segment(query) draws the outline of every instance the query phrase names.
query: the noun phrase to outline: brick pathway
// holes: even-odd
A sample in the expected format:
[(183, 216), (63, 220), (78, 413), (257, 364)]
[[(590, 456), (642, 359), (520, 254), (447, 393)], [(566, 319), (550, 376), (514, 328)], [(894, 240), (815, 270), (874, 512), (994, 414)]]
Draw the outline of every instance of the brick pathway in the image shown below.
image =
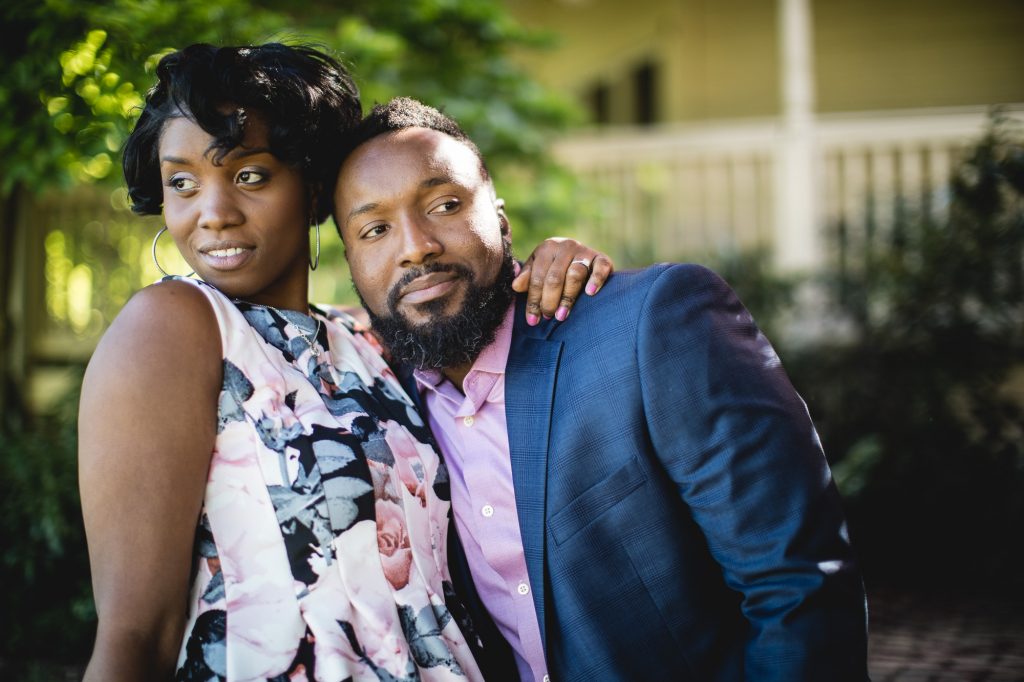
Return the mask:
[(897, 593), (869, 593), (870, 630), (869, 649), (869, 667), (873, 682), (997, 682), (1024, 681), (1024, 604), (1004, 602), (994, 599), (975, 599), (909, 596)]

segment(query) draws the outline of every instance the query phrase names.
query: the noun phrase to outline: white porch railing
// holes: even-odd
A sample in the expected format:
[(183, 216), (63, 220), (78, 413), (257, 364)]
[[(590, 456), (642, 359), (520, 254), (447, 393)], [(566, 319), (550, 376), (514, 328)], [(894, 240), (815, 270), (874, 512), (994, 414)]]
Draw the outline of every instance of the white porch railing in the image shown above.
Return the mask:
[[(777, 251), (786, 242), (786, 226), (795, 222), (777, 205), (781, 184), (792, 181), (781, 172), (780, 160), (785, 142), (780, 121), (767, 120), (643, 129), (620, 129), (575, 135), (556, 144), (555, 156), (578, 174), (593, 199), (594, 209), (581, 213), (580, 233), (611, 250), (627, 262), (702, 257), (726, 250), (762, 247)], [(984, 134), (990, 117), (983, 107), (818, 116), (813, 126), (814, 181), (807, 191), (814, 192), (814, 217), (820, 233), (816, 267), (826, 267), (834, 254), (836, 229), (842, 224), (846, 237), (854, 241), (870, 227), (875, 234), (884, 234), (903, 211), (928, 211), (940, 219), (946, 208), (950, 173), (961, 154)], [(1012, 115), (1024, 112), (1024, 104), (1007, 108)]]

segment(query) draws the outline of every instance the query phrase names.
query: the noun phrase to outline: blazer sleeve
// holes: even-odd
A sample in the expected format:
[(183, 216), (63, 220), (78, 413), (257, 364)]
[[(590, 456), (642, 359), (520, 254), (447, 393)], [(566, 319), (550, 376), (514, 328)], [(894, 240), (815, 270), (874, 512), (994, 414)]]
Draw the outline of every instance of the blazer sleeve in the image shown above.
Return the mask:
[(856, 567), (839, 498), (806, 406), (791, 385), (773, 348), (730, 288), (717, 275), (696, 265), (674, 265), (663, 270), (647, 293), (638, 323), (637, 350), (646, 417), (656, 455), (699, 525), (729, 587), (742, 595), (742, 612), (749, 625), (744, 664), (747, 680), (866, 680), (866, 605), (861, 578)]

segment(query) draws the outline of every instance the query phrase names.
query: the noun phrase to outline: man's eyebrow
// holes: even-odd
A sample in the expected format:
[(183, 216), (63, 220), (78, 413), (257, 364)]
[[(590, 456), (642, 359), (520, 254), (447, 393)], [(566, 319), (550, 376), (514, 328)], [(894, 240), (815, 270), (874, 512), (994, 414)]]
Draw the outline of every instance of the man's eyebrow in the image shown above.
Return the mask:
[[(419, 184), (421, 189), (427, 189), (448, 184), (456, 183), (455, 179), (450, 176), (434, 176), (423, 181)], [(379, 208), (380, 204), (376, 202), (370, 202), (353, 209), (347, 216), (345, 220), (347, 222), (358, 216), (371, 212)]]
[(346, 223), (354, 218), (377, 209), (381, 205), (375, 202), (371, 202), (355, 208), (346, 216)]
[(435, 176), (427, 179), (420, 183), (420, 189), (426, 189), (447, 184), (451, 184), (455, 182), (455, 179), (451, 176), (446, 175), (444, 176)]

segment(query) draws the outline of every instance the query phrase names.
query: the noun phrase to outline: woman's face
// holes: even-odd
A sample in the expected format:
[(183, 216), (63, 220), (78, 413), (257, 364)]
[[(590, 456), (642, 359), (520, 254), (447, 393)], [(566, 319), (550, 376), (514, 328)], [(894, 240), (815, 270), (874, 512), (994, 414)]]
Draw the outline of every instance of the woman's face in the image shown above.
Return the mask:
[(159, 144), (159, 161), (163, 186), (164, 220), (180, 252), (200, 277), (234, 299), (304, 311), (307, 304), (309, 243), (307, 220), (311, 201), (301, 174), (269, 152), (267, 124), (259, 114), (249, 113), (242, 144), (226, 154), (217, 166), (214, 162), (213, 138), (187, 117), (171, 118), (165, 125)]

